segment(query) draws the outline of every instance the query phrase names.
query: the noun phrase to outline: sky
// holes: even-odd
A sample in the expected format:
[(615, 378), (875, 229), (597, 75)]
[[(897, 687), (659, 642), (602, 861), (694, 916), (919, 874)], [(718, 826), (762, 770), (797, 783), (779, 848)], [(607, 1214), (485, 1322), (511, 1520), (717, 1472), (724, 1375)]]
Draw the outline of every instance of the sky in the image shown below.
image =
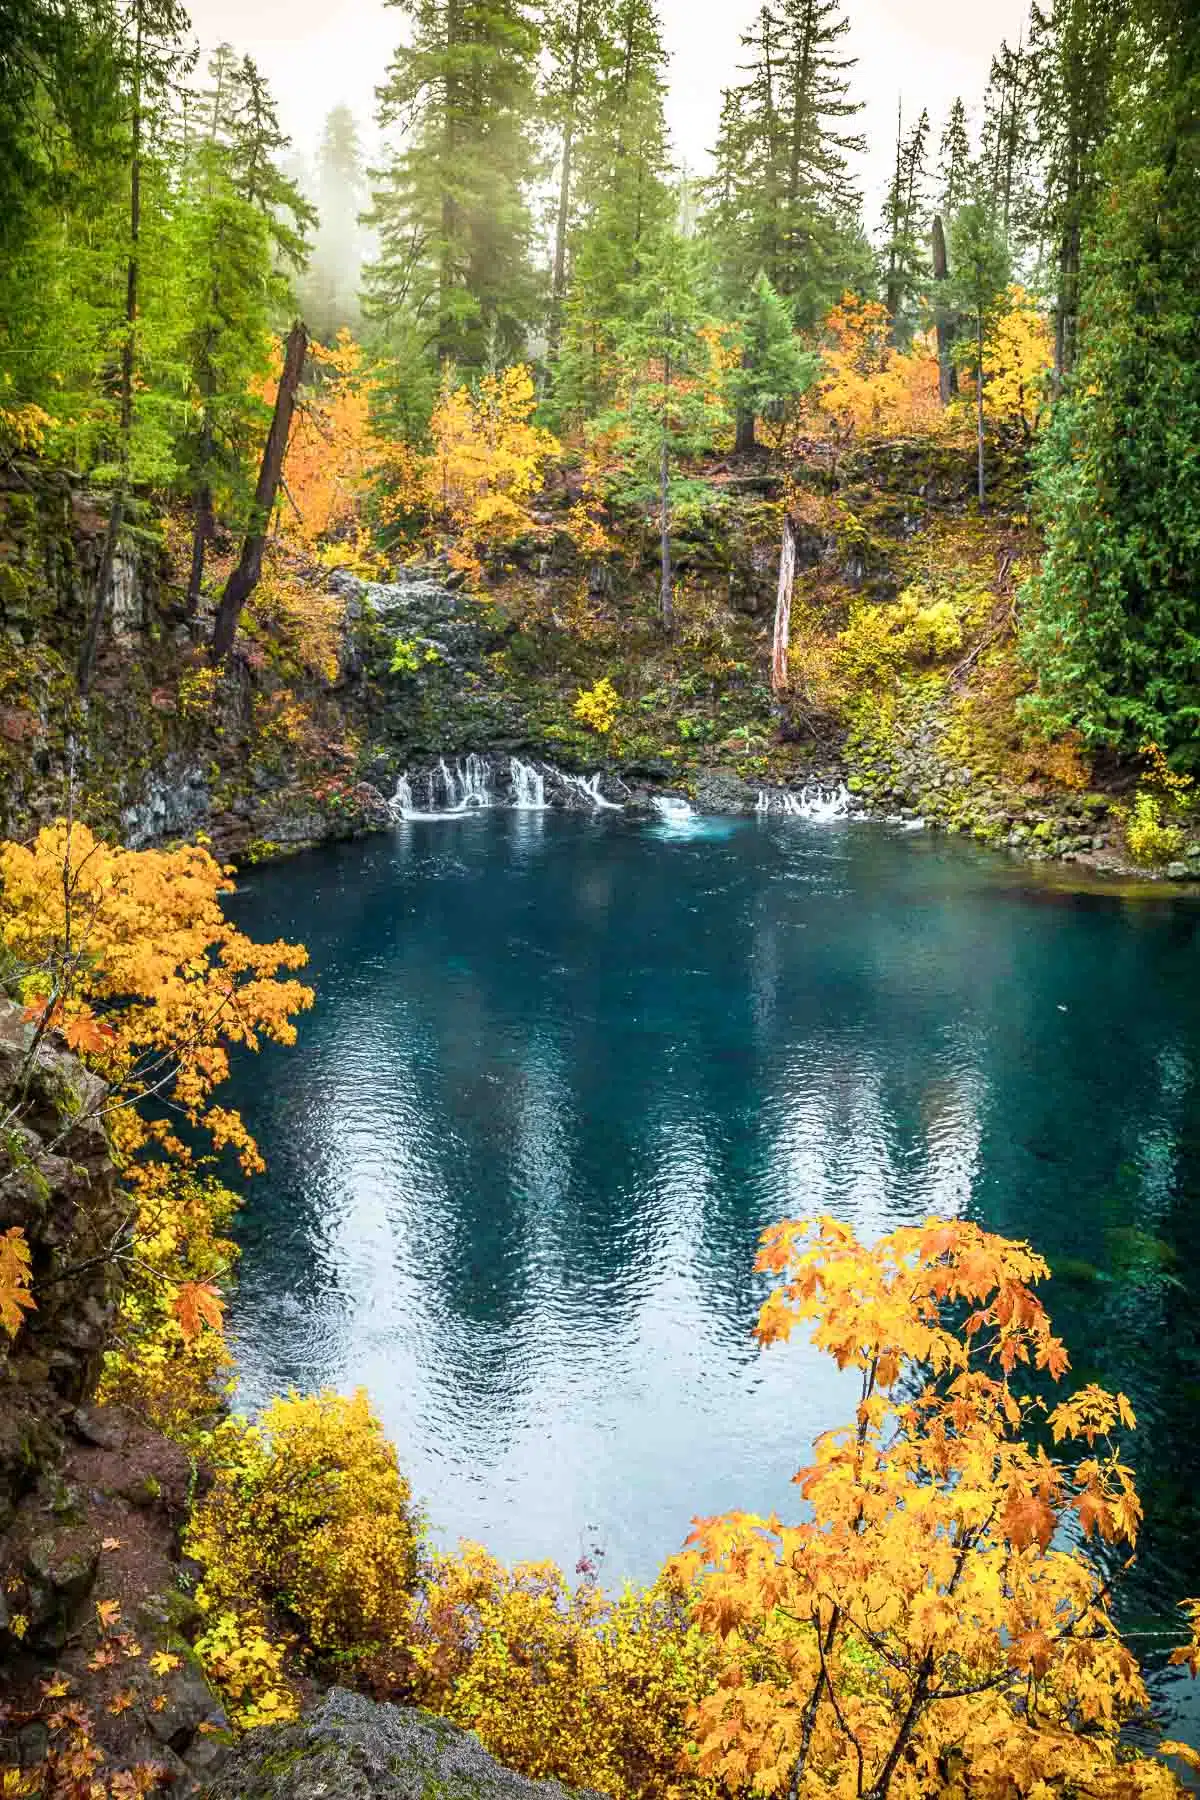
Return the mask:
[[(852, 26), (846, 49), (858, 57), (853, 93), (866, 104), (858, 126), (869, 140), (862, 176), (868, 199), (867, 223), (874, 224), (893, 156), (897, 101), (903, 96), (906, 120), (924, 104), (931, 113), (934, 146), (953, 97), (961, 92), (969, 107), (976, 107), (986, 82), (991, 54), (1005, 35), (1015, 41), (1028, 11), (1028, 0), (846, 0)], [(327, 110), (341, 101), (351, 106), (365, 128), (370, 124), (375, 92), (400, 35), (401, 17), (377, 0), (191, 0), (189, 8), (197, 35), (206, 49), (225, 39), (260, 62), (279, 103), (281, 120), (300, 152), (311, 154)], [(669, 119), (677, 156), (699, 172), (716, 134), (721, 89), (738, 79), (739, 37), (757, 11), (759, 0), (659, 0), (671, 58)]]

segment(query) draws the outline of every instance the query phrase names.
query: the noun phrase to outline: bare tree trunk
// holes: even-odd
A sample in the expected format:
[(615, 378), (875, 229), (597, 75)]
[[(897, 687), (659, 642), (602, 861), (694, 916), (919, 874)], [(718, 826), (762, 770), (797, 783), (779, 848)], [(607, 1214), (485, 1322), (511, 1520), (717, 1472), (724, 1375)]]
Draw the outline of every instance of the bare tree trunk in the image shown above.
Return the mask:
[(976, 380), (977, 414), (978, 478), (978, 498), (981, 509), (985, 504), (984, 417), (984, 341), (982, 309), (977, 316), (977, 373)]
[(213, 496), (211, 487), (206, 481), (201, 483), (195, 498), (191, 562), (186, 601), (187, 618), (193, 619), (198, 609), (204, 570), (206, 547), (214, 532)]
[(585, 0), (576, 0), (576, 5), (566, 117), (564, 127), (552, 284), (552, 299), (548, 337), (548, 360), (552, 365), (557, 362), (561, 340), (566, 286), (567, 243), (571, 193), (573, 147), (580, 86), (580, 71)]
[[(946, 407), (957, 392), (957, 375), (951, 353), (955, 335), (955, 324), (939, 292), (935, 289), (935, 320), (939, 373), (939, 395), (942, 406)], [(945, 283), (949, 276), (948, 257), (944, 227), (940, 216), (935, 215), (932, 227), (932, 264), (935, 283)]]
[(135, 338), (138, 304), (141, 205), (140, 198), (142, 113), (143, 7), (139, 2), (136, 9), (130, 151), (130, 227), (125, 310), (125, 328), (121, 359), (119, 446), (119, 473), (110, 511), (91, 612), (77, 662), (77, 684), (81, 697), (89, 693), (105, 614), (109, 602), (116, 552), (127, 505), (130, 478), (134, 383), (136, 361)]
[[(756, 438), (756, 419), (753, 405), (742, 402), (736, 409), (735, 422), (735, 454), (752, 454), (757, 447)], [(746, 346), (741, 353), (741, 369), (747, 373), (752, 369), (753, 361), (750, 349)]]
[(773, 634), (771, 682), (772, 690), (777, 694), (786, 690), (789, 684), (788, 655), (790, 636), (790, 619), (797, 558), (797, 536), (794, 524), (790, 517), (785, 517), (784, 523)]
[(661, 612), (664, 629), (668, 634), (674, 629), (671, 552), (669, 488), (670, 482), (670, 464), (668, 436), (664, 428), (661, 448), (660, 481)]
[(240, 614), (260, 578), (267, 533), (277, 495), (296, 398), (308, 345), (308, 334), (303, 322), (295, 321), (288, 336), (275, 405), (259, 471), (251, 520), (238, 563), (227, 581), (215, 619), (210, 657), (214, 663), (222, 661), (232, 648)]

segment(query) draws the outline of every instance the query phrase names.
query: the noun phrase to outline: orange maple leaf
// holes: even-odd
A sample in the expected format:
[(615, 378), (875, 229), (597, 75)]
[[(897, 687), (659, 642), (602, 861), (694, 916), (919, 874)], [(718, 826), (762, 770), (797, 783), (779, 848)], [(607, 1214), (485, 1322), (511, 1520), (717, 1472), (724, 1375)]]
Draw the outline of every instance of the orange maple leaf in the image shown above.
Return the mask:
[(98, 1054), (110, 1047), (115, 1040), (116, 1033), (89, 1012), (83, 1012), (69, 1020), (63, 1029), (63, 1037), (72, 1050)]
[(203, 1323), (215, 1331), (222, 1330), (224, 1302), (219, 1292), (212, 1284), (203, 1282), (189, 1282), (181, 1285), (174, 1301), (174, 1307), (185, 1341), (192, 1342), (199, 1334)]

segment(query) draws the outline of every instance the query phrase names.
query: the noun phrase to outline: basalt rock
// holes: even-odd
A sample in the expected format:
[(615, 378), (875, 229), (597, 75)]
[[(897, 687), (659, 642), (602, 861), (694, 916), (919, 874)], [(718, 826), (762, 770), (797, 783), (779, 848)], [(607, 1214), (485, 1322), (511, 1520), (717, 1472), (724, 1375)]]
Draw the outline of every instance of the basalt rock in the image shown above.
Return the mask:
[(204, 1791), (208, 1800), (380, 1800), (512, 1800), (564, 1800), (589, 1790), (571, 1790), (554, 1781), (535, 1781), (507, 1769), (493, 1759), (474, 1736), (422, 1710), (373, 1702), (358, 1694), (334, 1688), (316, 1711), (292, 1725), (262, 1727), (248, 1733), (224, 1760)]

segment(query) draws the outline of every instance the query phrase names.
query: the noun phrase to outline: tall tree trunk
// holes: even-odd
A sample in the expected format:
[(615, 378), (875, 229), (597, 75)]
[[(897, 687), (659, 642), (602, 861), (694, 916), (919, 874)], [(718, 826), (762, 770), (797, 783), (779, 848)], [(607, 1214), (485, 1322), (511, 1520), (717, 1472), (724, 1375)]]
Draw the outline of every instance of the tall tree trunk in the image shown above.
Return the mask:
[[(756, 417), (753, 405), (742, 401), (736, 408), (735, 421), (735, 454), (751, 454), (757, 449), (756, 436)], [(753, 368), (753, 355), (748, 345), (741, 353), (741, 369), (748, 374)]]
[(789, 684), (788, 653), (790, 638), (790, 621), (797, 557), (797, 535), (792, 519), (786, 516), (784, 522), (776, 606), (773, 631), (771, 685), (774, 692), (778, 694), (786, 690)]
[(978, 500), (981, 508), (986, 504), (985, 480), (984, 391), (985, 380), (984, 369), (984, 338), (982, 308), (977, 315), (977, 372), (976, 376), (978, 473)]
[[(455, 263), (454, 246), (458, 228), (458, 210), (451, 183), (457, 151), (459, 91), (458, 76), (447, 72), (442, 142), (443, 161), (441, 207), (441, 241), (439, 257), (439, 277), (437, 351), (440, 366), (453, 360), (456, 347), (451, 334), (451, 298), (455, 283)], [(452, 65), (454, 51), (458, 44), (458, 0), (447, 0), (445, 49), (451, 54), (448, 60)]]
[(143, 7), (140, 0), (136, 6), (130, 150), (130, 208), (124, 338), (121, 359), (118, 481), (113, 496), (92, 606), (77, 664), (77, 684), (81, 697), (89, 693), (104, 619), (109, 602), (117, 548), (127, 506), (130, 481), (134, 383), (136, 362), (135, 339), (138, 303), (141, 204), (140, 200), (143, 50)]
[(561, 339), (566, 288), (567, 246), (571, 193), (573, 147), (580, 87), (582, 40), (585, 0), (576, 0), (576, 8), (566, 115), (563, 128), (563, 142), (556, 227), (552, 287), (552, 301), (548, 335), (548, 359), (552, 366), (557, 363)]
[(186, 613), (189, 620), (194, 618), (198, 610), (202, 586), (207, 542), (213, 537), (215, 525), (212, 488), (207, 481), (201, 481), (195, 496), (191, 562), (186, 599)]
[(278, 490), (296, 398), (308, 345), (308, 334), (303, 322), (295, 321), (288, 336), (272, 420), (265, 445), (258, 478), (251, 521), (238, 563), (227, 581), (215, 619), (210, 657), (214, 663), (222, 661), (232, 648), (239, 618), (260, 577), (266, 537)]
[[(939, 395), (942, 406), (947, 406), (957, 391), (957, 375), (951, 354), (955, 335), (955, 323), (944, 301), (944, 290), (935, 289), (934, 311), (939, 372)], [(935, 283), (944, 284), (949, 278), (948, 258), (945, 233), (941, 216), (935, 215), (932, 227), (932, 264)]]
[(661, 562), (660, 596), (663, 627), (667, 633), (672, 632), (674, 623), (673, 602), (669, 491), (670, 479), (670, 457), (668, 436), (664, 427), (661, 447), (660, 470), (660, 540)]

